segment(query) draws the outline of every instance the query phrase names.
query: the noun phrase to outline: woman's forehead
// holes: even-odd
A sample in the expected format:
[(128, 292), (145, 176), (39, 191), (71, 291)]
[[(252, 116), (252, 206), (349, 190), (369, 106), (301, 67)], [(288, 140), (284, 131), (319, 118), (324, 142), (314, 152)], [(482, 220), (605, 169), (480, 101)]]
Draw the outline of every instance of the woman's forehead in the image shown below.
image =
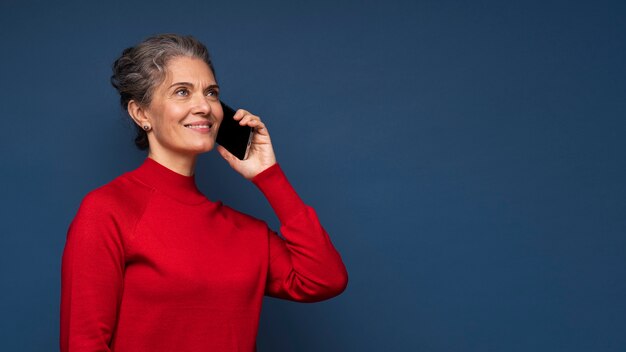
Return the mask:
[(169, 61), (166, 67), (166, 73), (164, 83), (168, 86), (174, 83), (183, 82), (190, 83), (194, 85), (199, 85), (203, 86), (216, 84), (215, 78), (209, 66), (202, 59), (187, 57), (175, 57)]

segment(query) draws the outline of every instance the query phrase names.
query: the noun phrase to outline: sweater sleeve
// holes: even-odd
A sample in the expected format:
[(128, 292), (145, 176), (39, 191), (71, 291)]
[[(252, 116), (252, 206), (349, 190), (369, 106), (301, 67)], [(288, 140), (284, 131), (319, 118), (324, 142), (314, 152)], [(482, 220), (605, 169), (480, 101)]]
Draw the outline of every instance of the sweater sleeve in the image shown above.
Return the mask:
[(124, 251), (118, 224), (111, 209), (111, 204), (101, 197), (91, 194), (86, 197), (69, 229), (62, 259), (61, 298), (60, 352), (97, 351), (110, 351), (110, 344), (116, 321), (122, 290), (124, 266)]
[(321, 225), (315, 212), (312, 208), (304, 204), (286, 178), (279, 165), (276, 164), (258, 175), (252, 180), (264, 194), (277, 215), (281, 224), (280, 232), (285, 239), (281, 239), (275, 232), (270, 231), (269, 238), (269, 270), (266, 288), (266, 294), (270, 296), (302, 302), (312, 302), (319, 301), (333, 297), (344, 291), (347, 285), (348, 278), (346, 269), (339, 254), (334, 247), (327, 233)]

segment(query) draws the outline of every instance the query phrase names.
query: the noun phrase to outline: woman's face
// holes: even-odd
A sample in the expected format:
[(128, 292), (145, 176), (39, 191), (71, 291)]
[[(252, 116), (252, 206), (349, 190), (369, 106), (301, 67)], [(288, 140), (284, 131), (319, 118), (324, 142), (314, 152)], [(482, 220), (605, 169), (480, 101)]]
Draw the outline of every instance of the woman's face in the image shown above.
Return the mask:
[(200, 59), (187, 57), (175, 57), (167, 63), (165, 80), (154, 90), (151, 102), (145, 112), (152, 128), (148, 135), (151, 153), (187, 156), (210, 151), (214, 146), (218, 127), (223, 118), (223, 113), (218, 97), (219, 89), (214, 76), (208, 65)]

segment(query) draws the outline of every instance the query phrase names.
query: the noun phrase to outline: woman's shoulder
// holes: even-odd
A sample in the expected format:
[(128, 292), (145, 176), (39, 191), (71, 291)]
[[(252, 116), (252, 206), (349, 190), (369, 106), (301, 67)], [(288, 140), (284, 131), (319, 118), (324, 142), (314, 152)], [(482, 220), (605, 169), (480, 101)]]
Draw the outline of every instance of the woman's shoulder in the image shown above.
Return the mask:
[(142, 183), (130, 176), (130, 171), (117, 177), (111, 181), (87, 193), (83, 199), (80, 208), (96, 209), (101, 211), (110, 209), (117, 210), (136, 209), (139, 205), (148, 201), (152, 192), (152, 188)]
[(89, 192), (83, 199), (70, 225), (68, 232), (68, 238), (98, 238), (109, 236), (124, 236), (132, 233), (135, 226), (140, 219), (150, 199), (151, 189), (124, 174)]

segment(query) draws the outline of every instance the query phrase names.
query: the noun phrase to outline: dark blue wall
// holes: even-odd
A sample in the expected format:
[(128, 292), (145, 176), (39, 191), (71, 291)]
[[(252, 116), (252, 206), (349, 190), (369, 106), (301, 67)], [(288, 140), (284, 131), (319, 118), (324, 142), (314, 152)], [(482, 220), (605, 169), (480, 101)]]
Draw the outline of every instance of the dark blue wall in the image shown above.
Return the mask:
[[(2, 288), (0, 330), (3, 351), (51, 351), (58, 348), (60, 265), (66, 229), (85, 193), (138, 165), (145, 156), (133, 148), (132, 133), (109, 83), (110, 65), (122, 49), (152, 34), (168, 31), (194, 35), (210, 46), (225, 101), (261, 115), (269, 126), (280, 162), (305, 200), (316, 208), (351, 273), (348, 291), (332, 301), (309, 305), (266, 299), (259, 335), (260, 351), (625, 351), (626, 345), (626, 8), (624, 1), (313, 1), (252, 1), (118, 2), (32, 3), (3, 0), (0, 6), (0, 138), (2, 209), (0, 216)], [(199, 162), (198, 179), (204, 193), (276, 225), (277, 221), (259, 191), (232, 172), (216, 153), (209, 153)]]

